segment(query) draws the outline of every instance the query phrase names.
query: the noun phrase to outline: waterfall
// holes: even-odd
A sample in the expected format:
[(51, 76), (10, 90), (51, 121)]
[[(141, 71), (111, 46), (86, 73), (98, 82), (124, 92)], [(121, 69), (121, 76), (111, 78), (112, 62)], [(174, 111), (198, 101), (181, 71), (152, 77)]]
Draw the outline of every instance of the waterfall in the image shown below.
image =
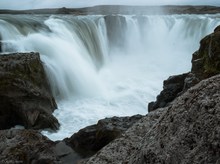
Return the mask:
[(48, 132), (43, 132), (52, 139), (61, 139), (72, 134), (84, 126), (94, 123), (99, 119), (109, 116), (118, 115), (116, 116), (139, 114), (147, 114), (147, 103), (153, 100), (162, 88), (162, 83), (168, 76), (189, 71), (191, 67), (191, 54), (199, 48), (199, 41), (206, 35), (212, 32), (216, 26), (220, 24), (220, 15), (110, 15), (76, 16), (70, 15), (0, 15), (0, 28), (1, 48), (3, 53), (7, 53), (19, 51), (24, 52), (36, 51), (40, 53), (50, 83), (59, 108), (54, 114), (61, 123), (61, 128), (59, 132), (52, 134)]

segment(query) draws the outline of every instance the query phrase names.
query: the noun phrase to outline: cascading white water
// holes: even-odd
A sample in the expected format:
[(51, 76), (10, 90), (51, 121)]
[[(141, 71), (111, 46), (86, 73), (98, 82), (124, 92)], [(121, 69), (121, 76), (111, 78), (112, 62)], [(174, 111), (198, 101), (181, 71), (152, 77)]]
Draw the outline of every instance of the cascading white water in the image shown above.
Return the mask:
[(147, 103), (153, 100), (162, 88), (162, 83), (168, 76), (189, 71), (191, 66), (191, 55), (199, 46), (199, 41), (206, 35), (212, 32), (215, 27), (220, 24), (220, 15), (170, 15), (138, 16), (82, 16), (60, 15), (51, 16), (41, 15), (30, 16), (28, 15), (0, 15), (0, 36), (2, 40), (2, 52), (27, 51), (35, 51), (40, 52), (54, 95), (58, 104), (58, 109), (54, 114), (58, 119), (61, 124), (60, 130), (56, 133), (42, 132), (52, 139), (61, 139), (71, 135), (81, 128), (97, 122), (97, 120), (108, 116), (118, 116), (138, 114), (147, 114)]

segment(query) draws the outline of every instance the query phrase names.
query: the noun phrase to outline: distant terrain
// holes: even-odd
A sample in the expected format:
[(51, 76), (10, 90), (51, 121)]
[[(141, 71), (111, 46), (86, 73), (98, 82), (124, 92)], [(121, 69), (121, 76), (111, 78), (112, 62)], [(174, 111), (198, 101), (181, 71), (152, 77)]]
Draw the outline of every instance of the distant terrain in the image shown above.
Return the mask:
[(62, 7), (64, 8), (44, 9), (24, 10), (0, 10), (0, 14), (67, 14), (82, 15), (111, 14), (123, 14), (127, 15), (138, 14), (213, 14), (220, 13), (220, 7), (212, 6), (132, 6), (112, 5), (106, 5), (102, 6), (98, 6), (82, 8), (68, 8)]

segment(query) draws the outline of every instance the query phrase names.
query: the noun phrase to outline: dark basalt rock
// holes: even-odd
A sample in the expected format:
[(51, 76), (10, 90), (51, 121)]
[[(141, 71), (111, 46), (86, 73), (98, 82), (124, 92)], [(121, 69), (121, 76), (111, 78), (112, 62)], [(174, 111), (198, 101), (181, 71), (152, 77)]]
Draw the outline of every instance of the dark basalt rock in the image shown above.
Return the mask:
[(150, 113), (138, 121), (122, 135), (123, 136), (113, 141), (102, 149), (96, 154), (90, 158), (83, 161), (80, 163), (87, 164), (107, 164), (111, 163), (115, 164), (119, 163), (128, 164), (174, 164), (179, 163), (183, 164), (200, 163), (218, 164), (220, 161), (220, 75), (218, 75), (202, 81), (198, 84), (188, 90), (183, 94), (177, 98), (165, 108), (160, 108)]
[(55, 142), (51, 141), (46, 137), (41, 134), (37, 131), (33, 130), (24, 130), (12, 129), (10, 130), (0, 130), (0, 163), (13, 163), (30, 164), (28, 163), (35, 164), (43, 163), (50, 164), (58, 164), (63, 163), (68, 164), (77, 163), (75, 162), (81, 158), (68, 146), (63, 142)]
[[(157, 96), (157, 100), (154, 102), (150, 102), (148, 105), (148, 111), (150, 112), (158, 108), (167, 106), (170, 102), (172, 102), (175, 98), (183, 93), (188, 89), (196, 84), (202, 80), (210, 77), (220, 73), (220, 45), (219, 47), (220, 41), (220, 26), (219, 26), (215, 28), (214, 33), (211, 34), (202, 39), (200, 43), (200, 47), (198, 51), (195, 52), (192, 56), (192, 65), (191, 72), (186, 74), (169, 77), (168, 79), (164, 81), (164, 88), (162, 92)], [(176, 81), (171, 80), (174, 78)]]
[(200, 48), (198, 51), (197, 57), (196, 60), (201, 60), (200, 62), (204, 63), (201, 65), (200, 69), (192, 70), (192, 72), (196, 74), (196, 76), (200, 78), (200, 79), (204, 79), (220, 73), (220, 45), (219, 47), (220, 39), (220, 32), (219, 27), (218, 26), (215, 30), (215, 32), (205, 37), (205, 38), (201, 40), (200, 44)]
[(219, 47), (220, 39), (220, 26), (219, 26), (215, 28), (214, 33), (211, 34), (207, 36), (200, 41), (200, 47), (198, 51), (197, 51), (193, 54), (192, 63), (192, 67), (191, 71), (198, 79), (202, 80), (210, 77), (220, 73), (220, 45)]
[(16, 125), (22, 125), (26, 128), (39, 129), (50, 128), (54, 130), (58, 129), (59, 125), (58, 120), (51, 114), (57, 107), (49, 86), (40, 57), (38, 53), (18, 53), (14, 54), (0, 55), (0, 129), (5, 129), (10, 128)]
[(176, 99), (168, 108), (166, 112), (160, 120), (155, 124), (154, 129), (149, 132), (144, 138), (142, 147), (140, 152), (134, 154), (132, 162), (137, 164), (146, 163), (191, 163), (219, 163), (220, 161), (220, 98), (220, 75), (218, 75), (201, 82)]
[(81, 130), (73, 135), (69, 138), (65, 139), (64, 141), (69, 145), (77, 152), (81, 155), (81, 156), (86, 157), (90, 156), (94, 154), (99, 150), (112, 141), (116, 138), (120, 137), (123, 132), (124, 132), (136, 122), (144, 116), (138, 115), (134, 115), (136, 116), (128, 117), (115, 117), (103, 119), (98, 121), (99, 122), (95, 125), (89, 126)]
[(173, 76), (171, 76), (166, 80), (164, 81), (163, 85), (163, 89), (159, 95), (157, 96), (157, 100), (156, 102), (152, 102), (148, 104), (148, 111), (150, 112), (160, 107), (164, 107), (166, 106), (177, 97), (177, 96), (183, 89), (185, 84), (184, 83), (185, 80), (188, 74), (188, 73), (185, 74)]

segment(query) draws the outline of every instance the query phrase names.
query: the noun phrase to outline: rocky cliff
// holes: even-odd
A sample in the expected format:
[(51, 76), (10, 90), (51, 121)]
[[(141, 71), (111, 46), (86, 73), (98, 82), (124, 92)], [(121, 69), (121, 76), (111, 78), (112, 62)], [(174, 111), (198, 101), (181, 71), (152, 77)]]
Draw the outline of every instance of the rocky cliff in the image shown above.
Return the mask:
[(220, 74), (220, 26), (219, 26), (215, 28), (214, 33), (211, 34), (207, 36), (200, 41), (200, 46), (199, 50), (195, 52), (192, 56), (192, 67), (190, 72), (180, 75), (172, 76), (165, 80), (163, 84), (163, 89), (159, 95), (157, 96), (157, 100), (154, 102), (149, 103), (148, 107), (148, 111), (150, 112), (160, 107), (164, 107), (166, 106), (171, 102), (179, 95), (180, 95), (185, 92), (185, 91), (199, 82), (214, 75)]
[(51, 114), (57, 107), (54, 99), (51, 92), (43, 66), (38, 53), (16, 53), (3, 55), (5, 54), (0, 55), (0, 129), (7, 129), (12, 127), (16, 125), (21, 125), (25, 127), (25, 128), (38, 129), (50, 128), (54, 130), (58, 129), (59, 125), (58, 120)]

